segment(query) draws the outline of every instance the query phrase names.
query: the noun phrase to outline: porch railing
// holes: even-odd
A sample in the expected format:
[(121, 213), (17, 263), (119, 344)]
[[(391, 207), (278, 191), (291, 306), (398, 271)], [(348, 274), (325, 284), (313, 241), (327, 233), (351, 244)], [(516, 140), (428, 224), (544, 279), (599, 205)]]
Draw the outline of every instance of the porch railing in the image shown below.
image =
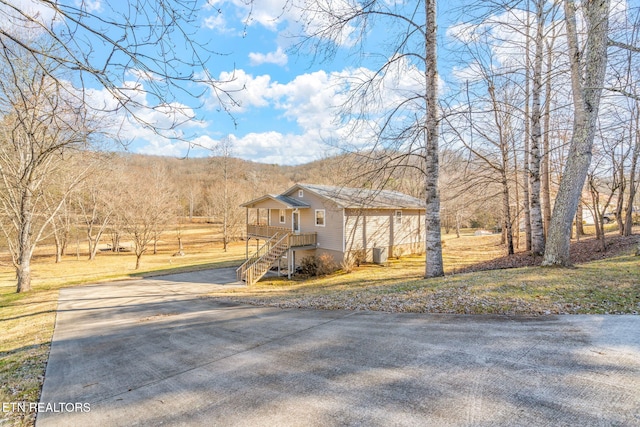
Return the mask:
[(315, 246), (317, 245), (317, 233), (305, 233), (301, 234), (291, 234), (289, 238), (289, 245), (292, 247)]
[(249, 236), (253, 236), (266, 238), (270, 238), (279, 233), (287, 233), (291, 231), (289, 228), (281, 227), (270, 226), (257, 224), (247, 224), (247, 233)]
[(256, 271), (256, 267), (264, 263), (260, 262), (276, 247), (284, 247), (285, 251), (288, 246), (288, 233), (283, 233), (281, 234), (277, 234), (268, 240), (250, 257), (239, 267), (237, 268), (236, 272), (238, 281), (244, 280), (249, 284), (253, 284)]
[(272, 226), (251, 224), (247, 224), (247, 233), (249, 237), (259, 237), (265, 239), (269, 239), (278, 234), (290, 233), (289, 246), (293, 247), (310, 246), (315, 246), (317, 243), (317, 233), (307, 233), (293, 234), (289, 228)]

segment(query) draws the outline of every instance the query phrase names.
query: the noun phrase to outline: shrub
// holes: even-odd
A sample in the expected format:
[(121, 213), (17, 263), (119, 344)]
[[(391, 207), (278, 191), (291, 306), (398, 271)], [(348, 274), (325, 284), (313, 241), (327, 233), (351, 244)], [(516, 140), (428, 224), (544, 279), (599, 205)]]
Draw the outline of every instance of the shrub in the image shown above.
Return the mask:
[(366, 262), (366, 251), (361, 249), (357, 250), (348, 253), (342, 261), (340, 265), (344, 272), (349, 273), (353, 271), (354, 265), (359, 267), (362, 263)]
[(353, 270), (355, 264), (354, 260), (352, 256), (348, 256), (344, 257), (340, 264), (342, 270), (346, 273), (351, 273)]
[(404, 248), (400, 247), (394, 247), (394, 250), (393, 248), (395, 258), (399, 260), (403, 255), (404, 253)]
[(301, 273), (308, 276), (320, 276), (330, 274), (337, 270), (337, 265), (332, 257), (326, 253), (319, 256), (308, 256), (302, 259), (300, 265)]
[(316, 275), (321, 276), (330, 274), (334, 272), (338, 269), (337, 265), (334, 260), (333, 257), (327, 254), (321, 254), (317, 259), (317, 268)]
[(301, 260), (300, 265), (300, 270), (302, 274), (309, 276), (316, 276), (318, 268), (317, 260), (315, 256), (306, 256)]
[(366, 262), (366, 250), (362, 249), (357, 250), (352, 253), (354, 263), (359, 267), (362, 264)]

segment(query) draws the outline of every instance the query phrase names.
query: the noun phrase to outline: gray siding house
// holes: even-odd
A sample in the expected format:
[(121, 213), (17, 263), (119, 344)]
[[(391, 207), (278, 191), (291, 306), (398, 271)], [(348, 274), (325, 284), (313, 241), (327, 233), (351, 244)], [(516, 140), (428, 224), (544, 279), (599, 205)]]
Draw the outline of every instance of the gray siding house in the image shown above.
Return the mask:
[[(424, 225), (425, 203), (421, 200), (395, 191), (362, 189), (308, 184), (297, 184), (280, 195), (266, 195), (243, 204), (247, 211), (247, 260), (238, 270), (238, 278), (252, 284), (261, 278), (271, 266), (285, 262), (289, 272), (294, 271), (300, 260), (309, 255), (329, 254), (338, 263), (355, 254), (368, 261), (373, 260), (374, 249), (385, 252), (389, 256), (424, 252)], [(253, 247), (252, 240), (255, 241), (255, 253), (250, 256)]]

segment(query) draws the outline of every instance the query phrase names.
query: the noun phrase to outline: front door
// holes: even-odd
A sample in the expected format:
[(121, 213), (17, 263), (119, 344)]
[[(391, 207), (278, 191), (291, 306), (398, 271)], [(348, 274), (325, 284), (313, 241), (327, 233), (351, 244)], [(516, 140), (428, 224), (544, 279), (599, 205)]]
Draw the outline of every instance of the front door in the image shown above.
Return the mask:
[(300, 232), (299, 213), (294, 211), (292, 215), (292, 229), (294, 233), (298, 233)]

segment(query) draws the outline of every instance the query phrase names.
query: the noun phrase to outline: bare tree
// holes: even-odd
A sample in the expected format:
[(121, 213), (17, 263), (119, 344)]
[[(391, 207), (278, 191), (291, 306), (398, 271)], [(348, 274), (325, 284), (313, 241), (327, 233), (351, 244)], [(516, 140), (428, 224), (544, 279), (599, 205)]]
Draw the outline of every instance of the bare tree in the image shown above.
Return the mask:
[(154, 212), (153, 219), (153, 255), (157, 254), (157, 247), (158, 241), (161, 236), (166, 230), (170, 223), (176, 219), (178, 211), (177, 200), (175, 189), (170, 180), (168, 170), (164, 165), (154, 164), (151, 169), (149, 177), (152, 185), (150, 186), (151, 206)]
[(544, 266), (569, 266), (571, 262), (569, 252), (571, 227), (591, 160), (593, 143), (596, 127), (596, 123), (607, 64), (608, 29), (609, 17), (609, 0), (582, 2), (582, 8), (587, 30), (587, 34), (584, 52), (580, 49), (577, 26), (575, 0), (565, 0), (564, 5), (567, 37), (571, 69), (571, 78), (575, 111), (573, 132), (570, 150), (554, 205), (543, 261)]
[(229, 203), (230, 181), (230, 167), (229, 163), (232, 152), (231, 144), (229, 138), (224, 138), (219, 144), (217, 148), (221, 156), (220, 161), (222, 184), (222, 189), (220, 197), (215, 197), (218, 201), (217, 205), (218, 209), (216, 210), (222, 215), (222, 228), (223, 248), (226, 253), (230, 237), (229, 234), (229, 222), (232, 208)]
[(69, 242), (71, 232), (71, 228), (73, 219), (69, 201), (66, 198), (65, 200), (55, 216), (51, 223), (52, 231), (56, 248), (55, 253), (55, 262), (60, 263), (66, 252), (67, 246)]
[[(60, 169), (72, 151), (85, 146), (90, 135), (85, 122), (85, 116), (57, 78), (60, 66), (43, 57), (37, 65), (25, 54), (23, 47), (0, 38), (0, 118), (2, 122), (0, 138), (0, 207), (3, 211), (1, 226), (7, 239), (17, 275), (17, 292), (31, 291), (31, 259), (37, 243), (43, 238), (46, 230), (63, 204), (72, 187), (82, 178), (84, 170), (80, 168), (71, 182), (57, 192), (44, 192), (48, 185), (55, 180)], [(48, 47), (39, 40), (34, 40), (45, 52)]]
[[(604, 185), (600, 183), (598, 178), (595, 173), (589, 173), (587, 179), (592, 201), (592, 204), (590, 208), (594, 221), (596, 233), (596, 237), (601, 243), (601, 249), (602, 251), (606, 250), (605, 232), (604, 225), (610, 220), (606, 219), (605, 214), (609, 207), (617, 189), (618, 189), (620, 184), (615, 177), (615, 170), (614, 172), (614, 179), (610, 186)], [(600, 196), (605, 196), (603, 201)]]
[(108, 174), (106, 174), (104, 169), (93, 172), (90, 177), (85, 180), (81, 188), (79, 189), (75, 203), (78, 208), (79, 216), (80, 220), (84, 223), (89, 247), (89, 260), (94, 260), (98, 250), (98, 245), (104, 232), (106, 231), (110, 223), (114, 207), (109, 199), (110, 189), (108, 183)]
[(551, 200), (551, 126), (552, 119), (551, 114), (551, 108), (554, 96), (554, 91), (552, 85), (552, 78), (554, 71), (553, 49), (556, 37), (555, 30), (555, 26), (553, 26), (551, 37), (545, 41), (547, 51), (545, 87), (544, 121), (543, 140), (543, 152), (541, 162), (541, 198), (543, 209), (543, 219), (545, 238), (548, 231), (551, 218), (552, 207)]
[(636, 100), (632, 114), (632, 119), (629, 126), (630, 128), (630, 141), (633, 147), (631, 155), (631, 164), (629, 170), (629, 191), (626, 203), (623, 236), (630, 236), (632, 233), (634, 211), (634, 201), (637, 193), (638, 185), (638, 181), (636, 177), (640, 155), (640, 106)]
[[(454, 136), (454, 141), (464, 146), (472, 155), (485, 165), (485, 176), (500, 186), (502, 201), (502, 226), (508, 255), (514, 255), (513, 230), (513, 214), (511, 204), (511, 175), (512, 158), (516, 155), (511, 151), (518, 134), (518, 127), (516, 123), (517, 109), (514, 105), (515, 98), (513, 85), (499, 75), (494, 75), (490, 64), (484, 65), (477, 57), (476, 66), (480, 76), (478, 84), (478, 92), (487, 94), (484, 100), (480, 94), (476, 95), (473, 107), (468, 94), (468, 101), (467, 110), (464, 114), (452, 115), (447, 116), (448, 132)], [(466, 89), (469, 94), (469, 86), (467, 82)]]
[(232, 155), (232, 141), (228, 138), (223, 138), (215, 149), (220, 155), (212, 159), (215, 183), (212, 188), (212, 197), (214, 205), (213, 211), (222, 221), (222, 231), (223, 249), (226, 252), (231, 241), (239, 236), (240, 229), (244, 226), (245, 217), (240, 206), (242, 202), (242, 195), (237, 179), (236, 167)]
[[(412, 3), (390, 2), (379, 0), (338, 4), (327, 0), (309, 1), (305, 9), (305, 33), (307, 37), (301, 46), (310, 45), (314, 51), (332, 58), (339, 47), (351, 43), (361, 49), (361, 58), (369, 46), (365, 42), (366, 36), (372, 28), (385, 31), (397, 28), (397, 33), (387, 38), (389, 50), (384, 52), (366, 52), (369, 58), (383, 58), (375, 70), (365, 70), (354, 78), (342, 83), (345, 88), (340, 118), (345, 126), (349, 128), (356, 148), (348, 148), (375, 162), (379, 174), (407, 165), (406, 157), (417, 156), (421, 159), (420, 169), (423, 173), (426, 205), (425, 226), (426, 255), (425, 277), (443, 276), (440, 219), (440, 200), (438, 184), (439, 166), (439, 118), (436, 40), (437, 29), (435, 0), (424, 0)], [(361, 144), (364, 135), (372, 137), (367, 151)], [(385, 95), (390, 88), (395, 88), (393, 105)], [(383, 178), (377, 182), (387, 182)]]
[(536, 0), (536, 14), (535, 48), (531, 98), (532, 102), (531, 111), (531, 133), (530, 158), (528, 180), (530, 188), (530, 210), (531, 232), (531, 252), (536, 255), (542, 255), (544, 251), (545, 241), (542, 212), (541, 198), (541, 181), (540, 172), (542, 152), (542, 126), (541, 121), (542, 117), (541, 98), (543, 89), (542, 72), (544, 49), (544, 27), (546, 14), (544, 8), (545, 4), (544, 0)]
[[(210, 75), (205, 64), (214, 53), (204, 45), (196, 43), (194, 35), (199, 29), (201, 4), (194, 0), (164, 0), (160, 1), (130, 0), (124, 2), (99, 2), (99, 7), (93, 2), (64, 2), (40, 0), (25, 3), (14, 0), (0, 0), (0, 16), (4, 24), (0, 29), (0, 42), (20, 47), (24, 60), (29, 61), (44, 74), (49, 73), (48, 64), (55, 63), (59, 69), (67, 74), (69, 80), (82, 86), (77, 98), (87, 107), (110, 113), (124, 112), (139, 124), (159, 134), (172, 138), (181, 137), (174, 130), (194, 115), (193, 110), (181, 101), (185, 96), (197, 101), (204, 90), (211, 90), (220, 102), (223, 109), (233, 101)], [(82, 90), (85, 86), (90, 87), (103, 87), (116, 103), (99, 104), (90, 102)], [(147, 119), (149, 111), (159, 109), (166, 113), (167, 121), (165, 125)], [(31, 41), (32, 34), (46, 36), (53, 48), (45, 48)], [(51, 79), (59, 79), (57, 74), (49, 74)], [(136, 81), (133, 86), (130, 81), (133, 77)]]
[[(65, 253), (70, 239), (71, 229), (76, 220), (73, 209), (72, 199), (76, 191), (74, 188), (77, 178), (76, 174), (78, 170), (83, 170), (91, 159), (87, 159), (83, 152), (68, 157), (64, 163), (60, 165), (58, 173), (55, 180), (49, 181), (41, 193), (45, 196), (43, 199), (46, 211), (45, 216), (53, 216), (50, 225), (50, 230), (54, 240), (55, 246), (55, 262), (60, 263)], [(67, 195), (69, 189), (74, 189)], [(62, 204), (58, 205), (60, 200), (62, 200)]]
[[(618, 129), (621, 123), (628, 124), (620, 138), (622, 143), (619, 152), (618, 169), (620, 185), (620, 190), (616, 206), (616, 217), (621, 235), (628, 236), (632, 234), (634, 201), (638, 186), (637, 174), (640, 151), (640, 90), (638, 77), (640, 69), (640, 65), (638, 61), (640, 50), (640, 8), (629, 8), (623, 19), (616, 19), (616, 25), (612, 29), (609, 44), (615, 47), (610, 58), (611, 70), (610, 85), (606, 88), (617, 95), (621, 95), (627, 99), (617, 103), (623, 105), (622, 111), (617, 111), (612, 120)], [(613, 98), (615, 102), (620, 100), (618, 96)]]
[(126, 174), (120, 178), (124, 185), (118, 207), (121, 217), (124, 231), (130, 236), (133, 241), (136, 258), (135, 269), (139, 269), (142, 256), (149, 248), (149, 244), (155, 244), (171, 219), (175, 218), (173, 210), (176, 206), (175, 199), (165, 169), (160, 165), (156, 164), (149, 169), (139, 165), (129, 164)]

